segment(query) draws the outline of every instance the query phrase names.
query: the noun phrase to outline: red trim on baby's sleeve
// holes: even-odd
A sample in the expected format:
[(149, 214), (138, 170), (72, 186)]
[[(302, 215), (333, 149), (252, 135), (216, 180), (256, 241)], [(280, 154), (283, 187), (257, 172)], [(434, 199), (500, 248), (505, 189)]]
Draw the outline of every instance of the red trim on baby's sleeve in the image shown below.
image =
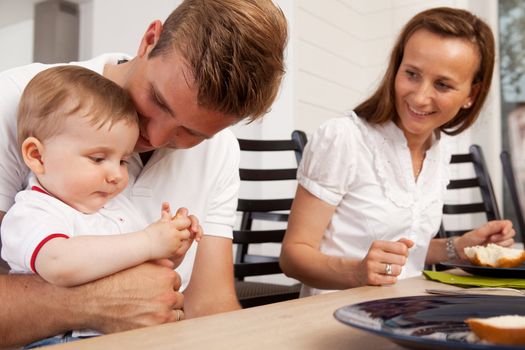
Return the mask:
[(35, 265), (36, 259), (38, 254), (44, 245), (51, 240), (57, 238), (64, 238), (68, 239), (70, 237), (64, 234), (56, 233), (50, 235), (46, 237), (38, 244), (33, 253), (31, 257), (30, 263), (30, 267), (33, 272), (37, 274), (38, 274), (36, 270)]

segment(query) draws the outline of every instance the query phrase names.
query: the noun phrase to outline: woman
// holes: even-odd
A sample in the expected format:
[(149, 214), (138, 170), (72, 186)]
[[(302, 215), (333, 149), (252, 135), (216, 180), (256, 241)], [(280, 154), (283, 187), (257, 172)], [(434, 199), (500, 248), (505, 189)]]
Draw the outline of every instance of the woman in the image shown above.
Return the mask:
[(449, 181), (448, 168), (450, 154), (447, 144), (448, 135), (456, 135), (474, 124), (489, 91), (494, 63), (494, 37), (488, 25), (467, 11), (448, 8), (435, 8), (417, 14), (404, 27), (393, 49), (387, 71), (377, 91), (346, 116), (329, 121), (319, 128), (307, 145), (298, 174), (299, 185), (293, 205), (280, 259), (281, 267), (286, 274), (303, 282), (302, 296), (320, 293), (324, 289), (342, 289), (364, 285), (380, 285), (396, 283), (397, 279), (418, 275), (425, 265), (459, 257), (464, 259), (463, 247), (493, 242), (505, 246), (513, 245), (514, 229), (509, 221), (494, 221), (455, 239), (433, 239), (440, 225), (444, 194)]

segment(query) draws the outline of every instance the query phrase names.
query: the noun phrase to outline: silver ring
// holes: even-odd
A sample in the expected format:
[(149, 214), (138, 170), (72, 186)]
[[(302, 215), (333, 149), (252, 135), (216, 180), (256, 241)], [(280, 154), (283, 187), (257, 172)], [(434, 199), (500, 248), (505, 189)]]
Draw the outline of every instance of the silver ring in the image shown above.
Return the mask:
[(385, 267), (385, 274), (388, 275), (392, 275), (392, 265), (388, 263), (387, 263)]

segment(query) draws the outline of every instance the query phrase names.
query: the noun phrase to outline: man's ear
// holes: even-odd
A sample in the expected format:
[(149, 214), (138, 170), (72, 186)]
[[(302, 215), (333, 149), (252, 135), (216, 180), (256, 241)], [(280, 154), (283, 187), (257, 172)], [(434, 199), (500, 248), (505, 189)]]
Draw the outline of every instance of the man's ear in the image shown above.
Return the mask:
[(138, 51), (137, 56), (142, 57), (147, 57), (149, 53), (155, 46), (159, 38), (163, 28), (161, 21), (156, 20), (150, 24), (147, 29), (141, 40), (141, 42)]
[(42, 156), (44, 148), (43, 144), (35, 137), (27, 137), (22, 144), (21, 149), (22, 154), (25, 164), (30, 168), (32, 172), (38, 175), (45, 173), (45, 168)]

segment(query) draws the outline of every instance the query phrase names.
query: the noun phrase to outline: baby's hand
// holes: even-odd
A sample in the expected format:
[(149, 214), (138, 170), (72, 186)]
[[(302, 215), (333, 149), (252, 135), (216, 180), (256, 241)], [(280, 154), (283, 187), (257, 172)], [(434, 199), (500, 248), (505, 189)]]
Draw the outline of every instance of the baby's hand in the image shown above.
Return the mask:
[(184, 227), (190, 231), (192, 241), (193, 239), (198, 242), (200, 241), (203, 235), (203, 231), (198, 219), (193, 215), (188, 215), (188, 210), (183, 207), (178, 209), (176, 215), (172, 217), (173, 222), (174, 221), (178, 221), (179, 218), (189, 218), (191, 223), (189, 227)]
[[(182, 245), (172, 257), (171, 259), (177, 267), (183, 261), (184, 256), (191, 246), (193, 240), (200, 241), (202, 237), (203, 233), (202, 227), (200, 225), (197, 218), (193, 215), (188, 215), (188, 210), (185, 208), (178, 208), (176, 215), (172, 217), (172, 222), (176, 223), (177, 227), (179, 228), (183, 227), (190, 232), (190, 236), (188, 240), (182, 242)], [(185, 225), (189, 218), (190, 223), (189, 225)]]
[(192, 221), (187, 215), (183, 215), (183, 213), (174, 220), (171, 216), (168, 203), (163, 203), (161, 211), (161, 218), (156, 222), (150, 225), (144, 230), (149, 242), (149, 260), (183, 256), (191, 244), (194, 234), (188, 229), (192, 226)]

